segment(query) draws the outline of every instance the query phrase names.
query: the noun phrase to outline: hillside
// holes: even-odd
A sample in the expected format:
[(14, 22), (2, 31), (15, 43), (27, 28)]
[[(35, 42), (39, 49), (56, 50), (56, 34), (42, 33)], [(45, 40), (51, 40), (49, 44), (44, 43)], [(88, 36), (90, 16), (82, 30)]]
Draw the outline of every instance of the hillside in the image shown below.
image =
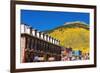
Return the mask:
[(55, 38), (60, 40), (60, 45), (66, 47), (72, 47), (74, 51), (75, 50), (79, 49), (82, 50), (84, 52), (89, 52), (89, 26), (83, 23), (79, 22), (74, 22), (70, 23), (66, 23), (62, 26), (56, 28), (52, 30), (51, 30), (44, 32), (51, 36)]

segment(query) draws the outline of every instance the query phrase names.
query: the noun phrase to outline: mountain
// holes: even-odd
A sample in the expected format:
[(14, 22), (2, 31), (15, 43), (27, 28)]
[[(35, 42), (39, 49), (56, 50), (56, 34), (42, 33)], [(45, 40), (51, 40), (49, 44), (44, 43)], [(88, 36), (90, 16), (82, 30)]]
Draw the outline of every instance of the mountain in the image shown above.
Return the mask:
[(89, 25), (83, 22), (75, 21), (77, 22), (69, 22), (65, 23), (63, 27), (64, 27), (74, 28), (72, 27), (76, 28), (74, 27), (78, 28), (76, 27), (83, 28), (89, 30)]
[(46, 30), (42, 32), (46, 33), (49, 33), (54, 31), (55, 30), (62, 28), (83, 28), (89, 30), (89, 25), (83, 22), (77, 21), (75, 22), (67, 22), (64, 24), (62, 25), (64, 26), (60, 26), (55, 28), (51, 30)]
[(56, 28), (51, 30), (45, 31), (45, 33), (53, 37), (54, 38), (58, 39), (59, 41), (60, 39), (60, 46), (68, 47), (72, 47), (74, 51), (75, 50), (82, 50), (84, 52), (89, 52), (89, 35), (90, 31), (89, 30), (89, 26), (86, 24), (82, 22), (69, 22), (71, 23), (66, 23), (62, 26), (60, 26)]

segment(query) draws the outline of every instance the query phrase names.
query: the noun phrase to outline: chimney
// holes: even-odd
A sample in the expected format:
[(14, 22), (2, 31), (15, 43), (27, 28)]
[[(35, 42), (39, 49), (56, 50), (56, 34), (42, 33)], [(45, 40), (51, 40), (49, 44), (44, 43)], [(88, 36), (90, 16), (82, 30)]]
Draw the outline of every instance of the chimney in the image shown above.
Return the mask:
[(48, 36), (48, 42), (50, 42), (50, 36)]
[(57, 39), (57, 45), (59, 45), (59, 41)]
[(56, 45), (56, 40), (57, 42), (56, 38), (54, 42)]
[(37, 32), (37, 36), (39, 39), (39, 36), (40, 32), (38, 30)]
[(50, 37), (50, 41), (52, 44), (52, 37)]
[(23, 24), (21, 24), (21, 33), (25, 33), (25, 25)]
[(46, 40), (46, 34), (44, 34), (44, 40)]
[(25, 26), (25, 33), (30, 34), (31, 34), (31, 27), (26, 25)]
[(35, 36), (35, 29), (32, 29), (32, 35)]
[(60, 40), (58, 40), (58, 46), (60, 44)]
[(55, 43), (55, 39), (53, 37), (53, 44), (55, 44), (54, 41)]
[(41, 39), (44, 39), (43, 36), (44, 33), (41, 32)]

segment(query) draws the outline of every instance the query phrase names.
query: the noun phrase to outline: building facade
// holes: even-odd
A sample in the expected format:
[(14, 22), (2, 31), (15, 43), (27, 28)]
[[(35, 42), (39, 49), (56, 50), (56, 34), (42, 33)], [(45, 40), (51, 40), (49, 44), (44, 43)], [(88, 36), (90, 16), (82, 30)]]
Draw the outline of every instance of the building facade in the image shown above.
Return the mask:
[(42, 32), (40, 32), (36, 30), (31, 28), (31, 27), (24, 24), (21, 24), (21, 62), (25, 62), (23, 63), (28, 62), (37, 62), (52, 61), (60, 61), (61, 59), (61, 47), (59, 46), (60, 42), (60, 41), (50, 36), (49, 36), (46, 34)]
[(73, 50), (73, 48), (69, 47), (70, 48), (66, 48), (62, 46), (60, 46), (60, 42), (59, 40), (48, 35), (35, 29), (34, 29), (31, 27), (27, 25), (23, 24), (21, 24), (21, 62), (25, 63), (28, 62), (40, 62), (55, 61), (66, 61), (81, 60), (88, 60), (89, 58), (89, 53), (85, 53), (83, 54), (80, 48), (80, 50)]

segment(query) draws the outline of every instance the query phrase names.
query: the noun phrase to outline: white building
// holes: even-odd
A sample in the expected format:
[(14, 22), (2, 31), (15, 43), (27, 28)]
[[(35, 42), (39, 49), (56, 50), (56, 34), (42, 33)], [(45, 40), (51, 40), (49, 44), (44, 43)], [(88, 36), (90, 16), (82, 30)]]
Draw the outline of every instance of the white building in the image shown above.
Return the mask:
[(21, 33), (29, 34), (33, 36), (41, 39), (54, 44), (59, 45), (60, 43), (60, 41), (42, 32), (35, 30), (37, 29), (31, 29), (33, 28), (25, 24), (21, 24)]

